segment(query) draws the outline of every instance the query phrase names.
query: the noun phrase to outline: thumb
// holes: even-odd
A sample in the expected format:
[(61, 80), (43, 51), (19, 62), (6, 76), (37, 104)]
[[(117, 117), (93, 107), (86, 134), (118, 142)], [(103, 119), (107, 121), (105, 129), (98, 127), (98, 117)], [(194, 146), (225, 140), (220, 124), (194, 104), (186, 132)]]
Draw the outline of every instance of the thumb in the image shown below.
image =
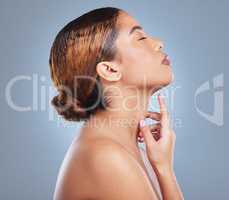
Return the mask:
[(140, 121), (140, 130), (142, 133), (143, 134), (146, 145), (147, 146), (149, 147), (155, 145), (156, 141), (153, 136), (150, 130), (149, 125), (148, 127), (143, 119), (141, 120)]

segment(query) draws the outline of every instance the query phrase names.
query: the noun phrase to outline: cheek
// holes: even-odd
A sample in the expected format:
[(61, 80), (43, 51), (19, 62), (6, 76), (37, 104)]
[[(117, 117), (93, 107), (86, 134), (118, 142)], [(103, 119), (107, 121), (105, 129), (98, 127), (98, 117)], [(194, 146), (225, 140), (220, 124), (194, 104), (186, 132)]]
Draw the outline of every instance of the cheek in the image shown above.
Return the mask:
[(160, 60), (157, 53), (157, 55), (155, 55), (152, 51), (152, 49), (140, 48), (142, 49), (136, 48), (132, 47), (128, 49), (121, 53), (123, 57), (122, 62), (122, 68), (123, 68), (122, 72), (123, 76), (122, 75), (122, 80), (124, 84), (138, 86), (144, 86), (160, 85), (160, 84), (164, 85), (168, 84), (171, 80), (172, 74), (170, 67), (169, 67), (162, 65)]
[(143, 72), (149, 72), (149, 71), (159, 67), (160, 63), (159, 60), (158, 55), (154, 55), (154, 52), (153, 54), (152, 49), (151, 49), (144, 48), (136, 50), (133, 54), (133, 63), (136, 65), (140, 66)]
[(125, 84), (129, 85), (133, 85), (139, 87), (144, 86), (149, 87), (157, 85), (165, 85), (169, 84), (172, 80), (173, 79), (173, 75), (171, 67), (162, 65), (157, 64), (159, 63), (152, 64), (152, 63), (151, 59), (143, 61), (139, 61), (135, 59), (128, 61), (128, 64), (123, 67), (123, 75), (122, 79)]
[(161, 66), (159, 62), (158, 61), (158, 57), (155, 56), (147, 51), (141, 50), (134, 50), (136, 51), (130, 50), (126, 56), (125, 59), (124, 64), (125, 74), (130, 80), (130, 78), (135, 80), (136, 81), (142, 80), (145, 78), (152, 78), (152, 75), (157, 73), (160, 69)]
[(141, 80), (143, 79), (144, 73), (143, 75), (142, 70), (140, 66), (132, 65), (130, 65), (126, 67), (124, 73), (123, 72), (123, 77), (126, 83), (130, 84), (131, 85), (137, 85), (141, 84)]

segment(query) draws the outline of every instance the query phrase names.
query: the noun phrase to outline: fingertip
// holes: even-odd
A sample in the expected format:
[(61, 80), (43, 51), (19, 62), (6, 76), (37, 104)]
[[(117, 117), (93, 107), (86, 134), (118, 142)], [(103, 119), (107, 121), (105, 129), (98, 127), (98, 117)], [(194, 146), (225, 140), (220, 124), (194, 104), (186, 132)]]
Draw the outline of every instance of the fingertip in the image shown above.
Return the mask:
[(159, 104), (161, 112), (162, 111), (167, 111), (166, 104), (165, 103), (164, 96), (163, 98), (160, 94), (159, 100)]
[(138, 142), (142, 143), (144, 141), (144, 137), (142, 136), (138, 136), (137, 141), (138, 139)]
[(140, 136), (138, 137), (143, 137), (143, 133), (140, 131), (138, 135)]
[(145, 126), (146, 124), (143, 118), (142, 120), (141, 118), (140, 122), (140, 126), (141, 128)]

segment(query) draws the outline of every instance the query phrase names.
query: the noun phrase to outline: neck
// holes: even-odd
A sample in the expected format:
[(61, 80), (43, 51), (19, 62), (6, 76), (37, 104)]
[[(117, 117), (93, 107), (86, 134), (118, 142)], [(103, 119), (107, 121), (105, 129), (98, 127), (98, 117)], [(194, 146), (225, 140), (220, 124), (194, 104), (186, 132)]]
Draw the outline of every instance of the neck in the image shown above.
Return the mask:
[(103, 120), (102, 126), (99, 127), (100, 130), (105, 131), (107, 136), (107, 130), (110, 130), (109, 137), (111, 137), (119, 142), (124, 145), (132, 145), (137, 146), (137, 137), (139, 130), (139, 121), (144, 118), (145, 114), (147, 113), (147, 109), (149, 104), (150, 98), (155, 91), (149, 90), (133, 90), (129, 89), (128, 91), (122, 89), (120, 94), (112, 94), (112, 99), (109, 104), (106, 110), (97, 112), (95, 116), (96, 119)]

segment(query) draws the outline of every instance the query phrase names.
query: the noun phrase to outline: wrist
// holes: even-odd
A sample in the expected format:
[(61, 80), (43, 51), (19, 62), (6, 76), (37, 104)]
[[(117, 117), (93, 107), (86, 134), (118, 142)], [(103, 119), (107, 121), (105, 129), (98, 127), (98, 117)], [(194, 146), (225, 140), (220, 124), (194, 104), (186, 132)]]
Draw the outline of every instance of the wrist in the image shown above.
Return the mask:
[(172, 166), (153, 166), (153, 168), (157, 176), (166, 176), (166, 177), (170, 176), (174, 176), (175, 174), (174, 170)]

